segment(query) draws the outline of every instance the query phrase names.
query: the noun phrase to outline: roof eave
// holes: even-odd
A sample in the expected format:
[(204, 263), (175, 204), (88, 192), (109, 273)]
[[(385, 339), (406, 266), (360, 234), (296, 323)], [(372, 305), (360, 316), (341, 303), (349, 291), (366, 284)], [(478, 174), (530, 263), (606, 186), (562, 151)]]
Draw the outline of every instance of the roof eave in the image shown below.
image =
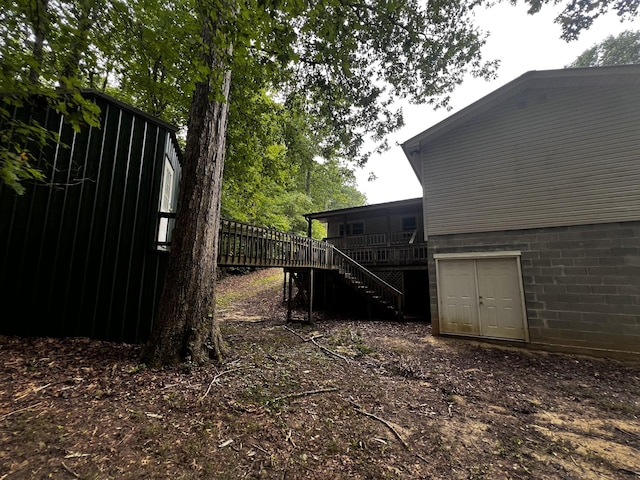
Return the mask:
[(420, 152), (423, 146), (460, 125), (483, 113), (529, 86), (532, 81), (537, 80), (572, 79), (583, 81), (587, 79), (605, 79), (609, 82), (625, 77), (627, 82), (629, 73), (637, 78), (640, 73), (640, 65), (624, 65), (622, 66), (575, 68), (537, 71), (533, 70), (525, 73), (466, 107), (430, 128), (420, 133), (401, 144), (404, 152), (418, 176), (420, 171)]
[(334, 210), (330, 210), (321, 212), (308, 213), (304, 215), (305, 218), (319, 221), (327, 219), (327, 218), (350, 214), (355, 214), (363, 212), (387, 209), (392, 208), (400, 208), (406, 206), (413, 206), (414, 202), (418, 206), (422, 206), (422, 197), (418, 197), (416, 198), (396, 201), (348, 208)]

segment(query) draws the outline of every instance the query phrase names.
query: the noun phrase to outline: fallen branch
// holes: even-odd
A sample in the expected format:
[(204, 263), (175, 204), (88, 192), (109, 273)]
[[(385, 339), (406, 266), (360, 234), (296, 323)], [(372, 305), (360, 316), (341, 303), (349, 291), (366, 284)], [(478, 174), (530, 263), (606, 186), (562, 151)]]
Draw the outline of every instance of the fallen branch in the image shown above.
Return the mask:
[(300, 338), (302, 341), (306, 343), (315, 339), (323, 337), (323, 335), (321, 334), (312, 335), (311, 337), (305, 337), (300, 334), (294, 330), (290, 328), (285, 325), (283, 325), (284, 328)]
[(640, 435), (634, 433), (629, 431), (627, 431), (617, 427), (614, 427), (615, 430), (623, 434), (628, 436), (633, 439), (638, 440), (640, 440)]
[(250, 368), (251, 367), (238, 367), (240, 368), (230, 369), (219, 373), (219, 374), (215, 375), (211, 382), (210, 383), (205, 393), (200, 397), (199, 401), (202, 401), (209, 393), (214, 383), (221, 377), (226, 374)]
[(61, 464), (65, 470), (69, 473), (75, 478), (81, 478), (78, 474), (71, 469), (63, 462), (61, 462)]
[(384, 424), (390, 430), (391, 430), (394, 435), (401, 443), (407, 451), (410, 451), (410, 447), (408, 445), (395, 428), (388, 421), (364, 410), (358, 405), (352, 402), (357, 412), (363, 415), (367, 416), (376, 420)]
[(631, 469), (622, 468), (618, 468), (618, 471), (622, 472), (626, 474), (634, 475), (640, 477), (640, 471), (631, 470)]
[(290, 328), (285, 325), (284, 328), (292, 333), (302, 340), (304, 343), (311, 342), (316, 346), (322, 350), (330, 355), (334, 356), (341, 359), (347, 363), (350, 361), (345, 357), (319, 344), (314, 339), (319, 338), (323, 335), (314, 336), (307, 338), (304, 337), (294, 330)]
[(310, 341), (319, 348), (329, 354), (341, 359), (347, 363), (349, 362), (347, 358), (319, 344), (314, 340), (316, 339), (311, 338)]
[(284, 328), (295, 335), (299, 338), (304, 342), (305, 342), (309, 341), (304, 337), (294, 330), (290, 328), (285, 325), (283, 325), (283, 329)]
[(52, 383), (49, 383), (45, 385), (37, 388), (35, 388), (32, 390), (30, 390), (15, 398), (15, 400), (19, 400), (27, 396), (32, 393), (36, 393), (37, 392), (45, 389), (52, 385)]
[(6, 414), (1, 417), (0, 416), (0, 421), (4, 420), (5, 419), (14, 414), (27, 410), (34, 408), (42, 404), (44, 402), (39, 402), (35, 404), (27, 407), (26, 407), (15, 410)]
[(252, 448), (253, 447), (259, 450), (265, 454), (266, 455), (271, 456), (272, 454), (258, 445), (256, 444), (252, 444)]
[(286, 399), (292, 398), (296, 398), (313, 395), (322, 393), (333, 392), (340, 390), (335, 387), (330, 387), (332, 388), (327, 388), (294, 393), (275, 398), (270, 402), (274, 402)]

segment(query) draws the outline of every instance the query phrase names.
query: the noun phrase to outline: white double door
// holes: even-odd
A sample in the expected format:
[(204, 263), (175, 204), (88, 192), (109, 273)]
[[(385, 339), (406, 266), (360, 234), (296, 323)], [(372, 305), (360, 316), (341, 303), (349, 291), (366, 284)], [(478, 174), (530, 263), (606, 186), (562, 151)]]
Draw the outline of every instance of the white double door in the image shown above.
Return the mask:
[(527, 340), (526, 323), (518, 256), (505, 258), (443, 259), (438, 260), (438, 284), (440, 303), (440, 333), (467, 335), (514, 340)]

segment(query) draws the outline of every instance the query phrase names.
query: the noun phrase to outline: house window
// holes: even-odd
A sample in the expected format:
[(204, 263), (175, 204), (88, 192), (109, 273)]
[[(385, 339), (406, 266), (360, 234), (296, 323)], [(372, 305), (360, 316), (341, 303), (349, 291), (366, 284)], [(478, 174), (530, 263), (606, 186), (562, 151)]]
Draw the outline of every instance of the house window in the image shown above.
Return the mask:
[(364, 234), (364, 222), (353, 222), (355, 223), (341, 224), (339, 231), (339, 236), (349, 236), (360, 235)]
[(417, 220), (415, 216), (410, 216), (412, 217), (404, 217), (401, 219), (402, 223), (402, 231), (405, 232), (409, 231), (413, 232), (413, 231), (417, 230)]

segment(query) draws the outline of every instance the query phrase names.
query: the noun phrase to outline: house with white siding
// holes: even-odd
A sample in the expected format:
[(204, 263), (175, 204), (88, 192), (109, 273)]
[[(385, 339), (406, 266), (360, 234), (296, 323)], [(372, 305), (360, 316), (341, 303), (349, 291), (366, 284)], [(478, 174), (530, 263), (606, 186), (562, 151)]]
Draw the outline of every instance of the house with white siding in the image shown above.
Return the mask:
[(427, 245), (429, 281), (423, 288), (429, 292), (433, 333), (522, 343), (533, 347), (609, 355), (640, 355), (640, 65), (528, 72), (401, 145), (423, 187), (423, 237)]
[(311, 232), (311, 222), (316, 221), (325, 225), (327, 232), (326, 240), (342, 252), (403, 294), (402, 309), (403, 318), (423, 321), (429, 320), (430, 311), (428, 303), (424, 301), (425, 297), (424, 285), (428, 282), (427, 261), (427, 247), (423, 237), (423, 205), (422, 198), (412, 199), (305, 214)]

